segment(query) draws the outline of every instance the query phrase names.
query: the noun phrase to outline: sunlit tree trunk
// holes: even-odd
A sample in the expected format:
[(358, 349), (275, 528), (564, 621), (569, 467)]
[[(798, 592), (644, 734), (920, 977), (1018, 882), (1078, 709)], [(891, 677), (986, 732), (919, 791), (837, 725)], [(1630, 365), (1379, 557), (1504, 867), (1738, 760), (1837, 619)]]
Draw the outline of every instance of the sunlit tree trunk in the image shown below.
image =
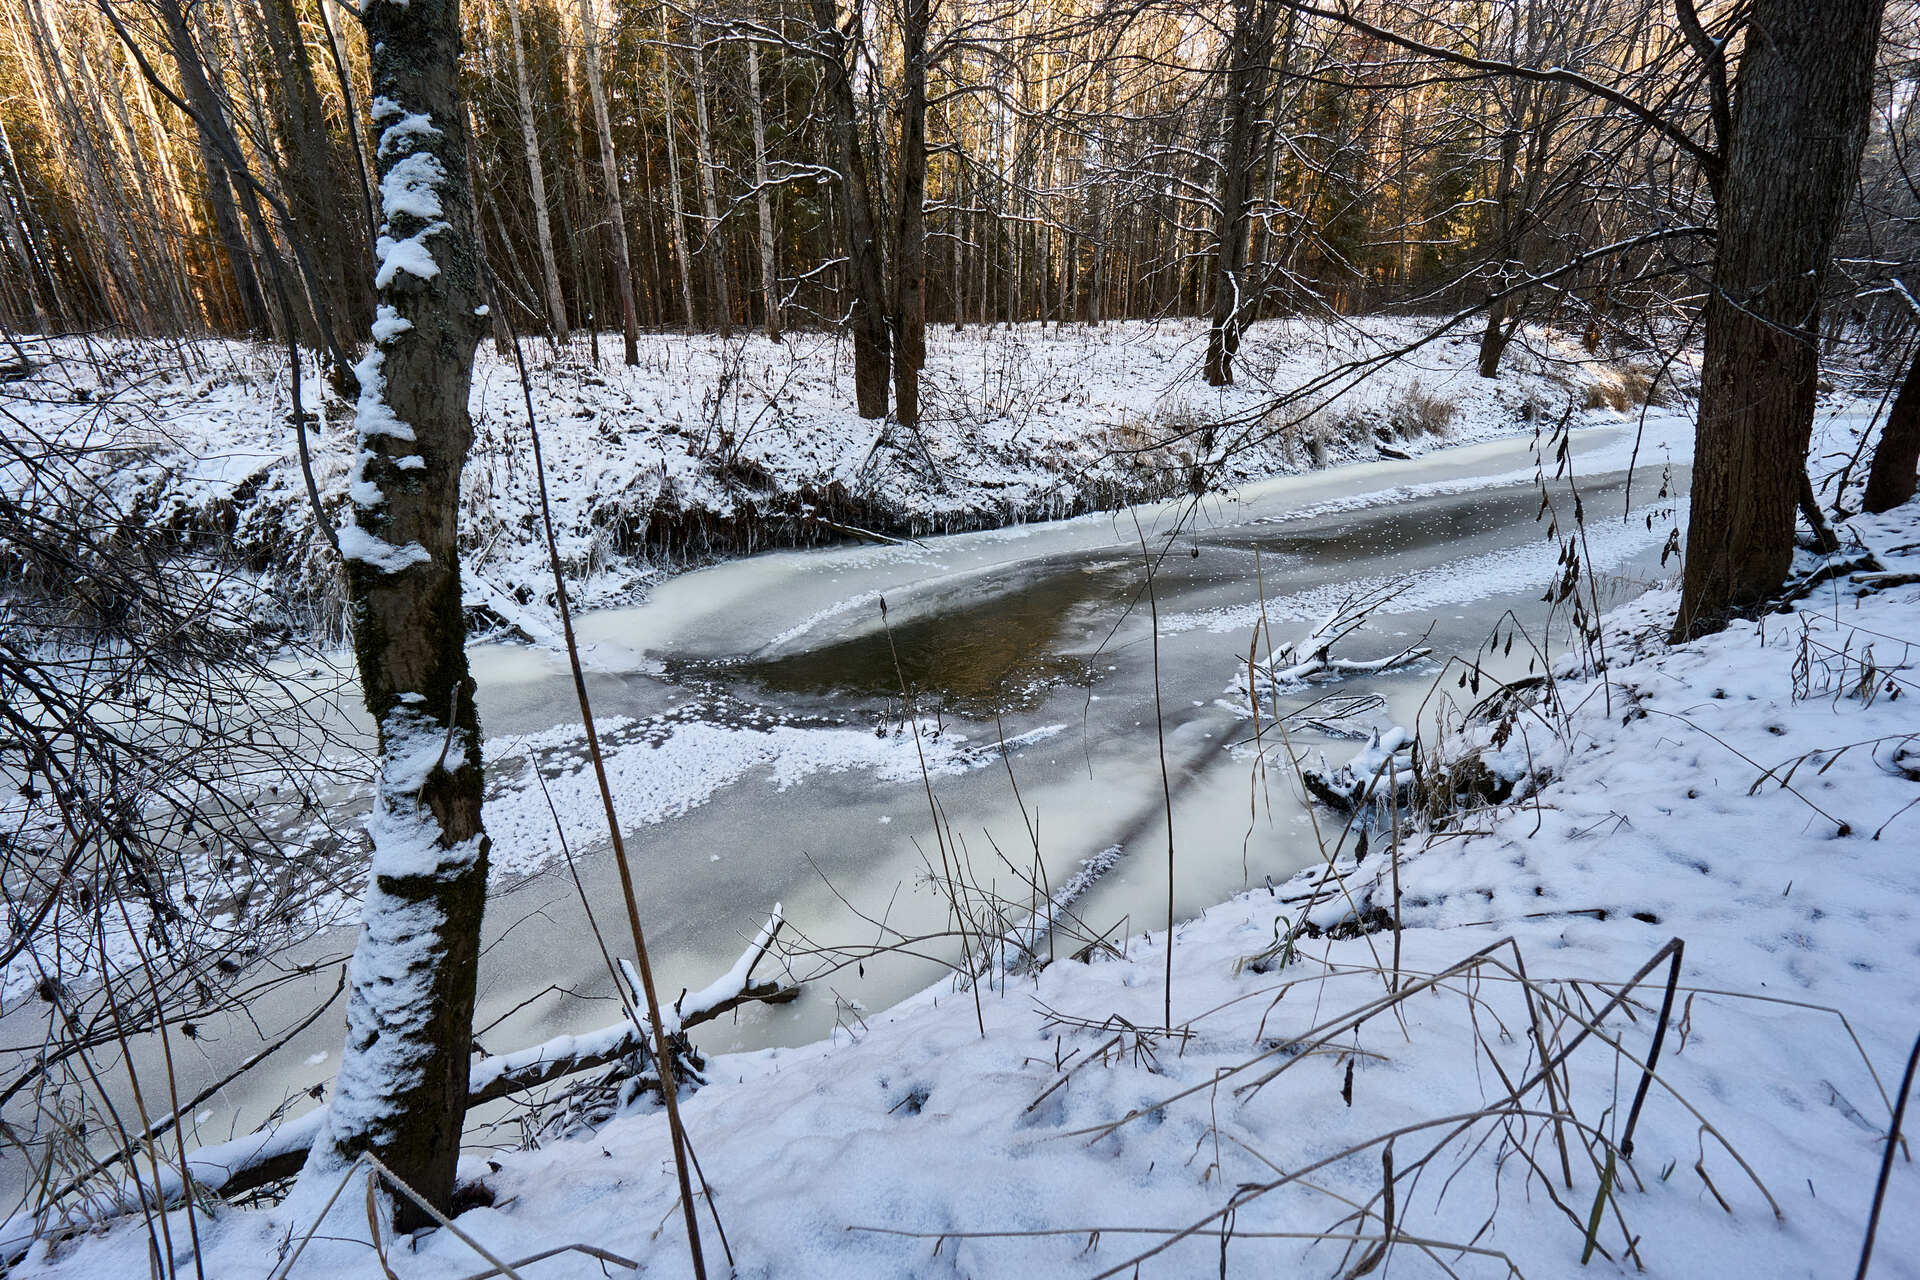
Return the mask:
[(221, 149), (237, 146), (227, 125), (223, 105), (215, 93), (179, 0), (157, 0), (156, 8), (161, 17), (183, 94), (196, 115), (195, 131), (206, 182), (207, 197), (218, 236), (238, 293), (247, 327), (263, 328), (266, 306), (230, 184), (230, 170)]
[(124, 325), (149, 328), (152, 319), (136, 286), (138, 278), (126, 249), (132, 238), (118, 204), (109, 193), (94, 137), (77, 105), (56, 17), (48, 14), (42, 0), (25, 0), (23, 6), (35, 58), (22, 57), (31, 78), (36, 60), (40, 74), (35, 96), (44, 104), (51, 101), (51, 115), (58, 118), (72, 143), (72, 167), (79, 179), (79, 197), (86, 202), (89, 222), (102, 230), (100, 247), (108, 265), (101, 282), (104, 287), (103, 301), (113, 318)]
[(37, 278), (35, 255), (29, 243), (27, 191), (21, 179), (4, 118), (0, 115), (0, 161), (5, 162), (0, 177), (10, 182), (13, 189), (10, 200), (4, 191), (0, 191), (0, 200), (8, 205), (4, 218), (8, 248), (22, 280), (22, 289), (33, 316), (35, 328), (44, 334), (53, 332), (54, 318), (44, 298)]
[(530, 82), (527, 71), (521, 20), (520, 0), (506, 0), (509, 22), (523, 146), (528, 167), (537, 242), (541, 260), (544, 288), (550, 326), (555, 340), (563, 343), (568, 337), (568, 322), (548, 209), (545, 173), (539, 147)]
[(1682, 639), (1720, 628), (1730, 616), (1759, 605), (1779, 587), (1791, 564), (1796, 507), (1817, 397), (1820, 292), (1860, 158), (1872, 107), (1872, 72), (1882, 9), (1881, 0), (1757, 0), (1751, 8), (1719, 205), (1714, 274), (1706, 311), (1706, 337), (1682, 597), (1674, 635)]

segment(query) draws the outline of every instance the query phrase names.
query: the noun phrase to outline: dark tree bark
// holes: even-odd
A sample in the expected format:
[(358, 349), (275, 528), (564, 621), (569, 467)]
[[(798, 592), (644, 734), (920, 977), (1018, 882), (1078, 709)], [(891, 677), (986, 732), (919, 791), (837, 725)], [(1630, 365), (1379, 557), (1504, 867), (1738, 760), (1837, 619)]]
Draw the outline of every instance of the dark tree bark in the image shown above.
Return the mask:
[(345, 339), (366, 333), (374, 301), (364, 273), (366, 246), (359, 233), (361, 221), (350, 214), (344, 197), (350, 189), (345, 168), (328, 132), (315, 79), (291, 0), (263, 0), (260, 10), (274, 68), (272, 97), (283, 156), (280, 184), (292, 222), (290, 233), (298, 238), (315, 270), (318, 293), (314, 303), (327, 309), (327, 320), (316, 317), (315, 343), (328, 323)]
[(1920, 466), (1920, 351), (1910, 362), (1901, 388), (1891, 408), (1887, 422), (1873, 457), (1863, 502), (1864, 511), (1875, 513), (1887, 511), (1910, 500), (1916, 491), (1916, 468)]
[(1682, 599), (1674, 633), (1679, 640), (1719, 629), (1730, 616), (1757, 606), (1778, 588), (1790, 566), (1798, 489), (1810, 438), (1817, 386), (1820, 292), (1866, 136), (1872, 101), (1872, 74), (1883, 0), (1756, 0), (1750, 11), (1731, 136), (1719, 195), (1714, 280), (1706, 311), (1706, 339)]
[(887, 326), (880, 250), (876, 238), (868, 169), (858, 123), (857, 106), (848, 69), (849, 42), (839, 26), (836, 0), (810, 0), (823, 63), (823, 83), (834, 150), (841, 164), (839, 187), (844, 248), (848, 259), (847, 280), (851, 291), (850, 324), (853, 338), (857, 411), (863, 419), (885, 419), (887, 412), (890, 348)]
[[(1515, 236), (1514, 181), (1522, 134), (1517, 123), (1511, 123), (1503, 133), (1499, 153), (1500, 171), (1495, 181), (1496, 257), (1504, 271), (1513, 258)], [(1480, 341), (1478, 356), (1478, 374), (1485, 379), (1495, 379), (1504, 352), (1517, 328), (1518, 318), (1515, 300), (1504, 296), (1489, 308), (1487, 323)]]
[(1251, 306), (1246, 271), (1249, 215), (1258, 142), (1272, 57), (1277, 6), (1266, 0), (1234, 0), (1234, 27), (1227, 51), (1225, 136), (1221, 153), (1213, 273), (1213, 302), (1205, 367), (1208, 385), (1223, 386), (1233, 383), (1232, 365)]
[(196, 136), (215, 228), (232, 275), (247, 327), (256, 331), (266, 327), (266, 305), (234, 197), (229, 169), (222, 157), (223, 146), (234, 145), (230, 131), (223, 137), (225, 114), (212, 87), (179, 0), (163, 0), (156, 7), (164, 25), (184, 98), (194, 108)]
[[(308, 1164), (310, 1173), (337, 1169), (362, 1151), (374, 1152), (426, 1200), (444, 1209), (450, 1202), (466, 1103), (474, 991), (489, 851), (481, 820), (481, 740), (466, 659), (456, 539), (460, 478), (471, 440), (468, 400), (474, 349), (484, 326), (476, 227), (467, 173), (468, 125), (456, 91), (462, 37), (458, 0), (374, 0), (363, 11), (370, 47), (383, 223), (375, 282), (380, 297), (370, 354), (361, 363), (352, 526), (339, 532), (363, 698), (379, 730), (380, 770), (371, 817), (372, 862), (351, 975), (347, 1038), (325, 1135)], [(422, 1212), (402, 1199), (395, 1220), (402, 1230), (426, 1223)]]
[(896, 421), (907, 427), (919, 426), (919, 376), (925, 362), (926, 274), (925, 198), (927, 171), (926, 113), (927, 109), (927, 37), (931, 14), (931, 0), (903, 0), (904, 18), (901, 31), (903, 72), (896, 199), (898, 208), (895, 262), (895, 320), (893, 364)]

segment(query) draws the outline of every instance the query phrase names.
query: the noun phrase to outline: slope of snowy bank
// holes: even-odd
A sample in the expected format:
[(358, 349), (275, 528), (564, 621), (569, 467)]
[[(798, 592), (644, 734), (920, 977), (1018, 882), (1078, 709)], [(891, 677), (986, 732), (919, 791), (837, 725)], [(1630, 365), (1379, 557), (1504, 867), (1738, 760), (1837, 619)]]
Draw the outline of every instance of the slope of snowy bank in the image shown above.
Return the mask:
[[(1247, 338), (1235, 388), (1209, 389), (1196, 376), (1206, 332), (1197, 322), (935, 332), (931, 337), (923, 429), (916, 435), (853, 414), (848, 348), (830, 336), (800, 333), (777, 345), (759, 337), (648, 335), (631, 370), (607, 347), (596, 365), (582, 344), (556, 353), (530, 342), (533, 387), (550, 471), (560, 543), (585, 606), (631, 600), (664, 565), (873, 533), (905, 537), (1056, 517), (1186, 491), (1203, 462), (1217, 485), (1393, 450), (1402, 454), (1519, 431), (1570, 406), (1585, 420), (1610, 420), (1644, 388), (1649, 365), (1591, 356), (1566, 335), (1532, 330), (1514, 345), (1499, 380), (1477, 377), (1471, 338), (1453, 335), (1383, 367), (1351, 391), (1340, 378), (1323, 394), (1262, 418), (1276, 394), (1418, 338), (1431, 321), (1373, 319), (1260, 324)], [(262, 597), (238, 608), (263, 624), (332, 633), (338, 625), (335, 565), (316, 538), (290, 425), (291, 402), (283, 352), (230, 342), (130, 343), (67, 339), (42, 352), (35, 375), (0, 389), (0, 405), (50, 447), (76, 449), (120, 513), (261, 573)], [(489, 622), (541, 637), (549, 588), (534, 524), (538, 508), (520, 389), (511, 361), (486, 344), (478, 352), (472, 400), (476, 430), (462, 525), (469, 602)], [(318, 491), (337, 524), (351, 467), (351, 405), (310, 372), (302, 392)], [(33, 480), (9, 465), (0, 481), (24, 492)], [(1224, 420), (1245, 420), (1209, 440), (1201, 429)]]
[[(1609, 686), (1568, 675), (1559, 686), (1564, 714), (1522, 718), (1526, 757), (1556, 780), (1508, 808), (1471, 813), (1392, 859), (1378, 834), (1373, 853), (1226, 901), (1174, 933), (1171, 1032), (1163, 1015), (1165, 934), (1128, 939), (1123, 957), (1060, 961), (973, 994), (946, 983), (821, 1045), (719, 1058), (683, 1110), (741, 1276), (1133, 1275), (1172, 1275), (1389, 1274), (1574, 1275), (1591, 1238), (1591, 1271), (1688, 1277), (1852, 1274), (1920, 996), (1920, 741), (1912, 708), (1920, 686), (1920, 583), (1864, 594), (1843, 580), (1782, 614), (1676, 649), (1661, 640), (1674, 597), (1657, 592), (1608, 619)], [(661, 1115), (642, 1110), (582, 1138), (472, 1164), (495, 1204), (462, 1214), (458, 1230), (509, 1261), (578, 1241), (638, 1262), (650, 1276), (687, 1271)], [(294, 1274), (467, 1277), (487, 1266), (453, 1231), (385, 1247), (316, 1240)], [(287, 1224), (271, 1210), (201, 1220), (210, 1277), (254, 1275), (285, 1246)], [(30, 1258), (21, 1274), (133, 1274), (146, 1267), (147, 1234), (132, 1223)], [(1919, 1174), (1896, 1159), (1871, 1275), (1920, 1276)], [(1854, 524), (1896, 572), (1920, 569), (1920, 506)], [(538, 1276), (601, 1275), (601, 1262), (574, 1252), (539, 1263)], [(1673, 939), (1684, 943), (1664, 1033), (1659, 1030)], [(329, 1231), (365, 1231), (358, 1206)]]

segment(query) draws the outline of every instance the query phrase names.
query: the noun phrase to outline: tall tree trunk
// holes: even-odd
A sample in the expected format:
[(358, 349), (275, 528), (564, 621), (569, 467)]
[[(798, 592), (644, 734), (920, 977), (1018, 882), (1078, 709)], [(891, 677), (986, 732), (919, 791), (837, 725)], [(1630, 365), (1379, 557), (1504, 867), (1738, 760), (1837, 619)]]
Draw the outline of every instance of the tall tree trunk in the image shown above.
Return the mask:
[(677, 135), (674, 123), (672, 63), (673, 53), (670, 35), (669, 10), (663, 0), (660, 20), (663, 121), (666, 143), (672, 238), (682, 301), (684, 329), (690, 336), (697, 330), (698, 322), (691, 284), (690, 252), (685, 231), (685, 208), (678, 155)]
[(12, 201), (0, 187), (0, 202), (6, 203), (4, 218), (9, 249), (16, 262), (36, 327), (41, 332), (51, 334), (54, 330), (54, 319), (42, 295), (36, 275), (34, 255), (29, 243), (29, 226), (30, 218), (27, 189), (21, 179), (4, 118), (0, 118), (0, 176), (0, 180), (10, 181), (14, 189)]
[(1706, 338), (1682, 598), (1674, 634), (1680, 640), (1719, 629), (1732, 614), (1757, 606), (1779, 587), (1791, 563), (1797, 494), (1811, 433), (1817, 388), (1820, 293), (1868, 129), (1882, 0), (1757, 0), (1751, 8), (1735, 106), (1735, 125), (1720, 192), (1714, 277), (1706, 311)]
[[(585, 242), (593, 235), (594, 223), (590, 220), (593, 204), (587, 172), (585, 131), (579, 106), (582, 100), (576, 41), (563, 39), (566, 114), (574, 143), (570, 167), (577, 216), (572, 221), (583, 230), (580, 234), (567, 237), (577, 285), (581, 292), (579, 303), (583, 309), (591, 359), (597, 367), (599, 359), (599, 326), (601, 322), (601, 287), (599, 263), (591, 260)], [(563, 217), (568, 216), (563, 204)]]
[(578, 14), (584, 50), (586, 75), (597, 131), (608, 220), (611, 224), (611, 234), (622, 314), (624, 360), (629, 367), (638, 365), (637, 318), (623, 199), (606, 95), (601, 72), (598, 30), (593, 0), (578, 0)]
[[(1109, 183), (1101, 181), (1101, 170), (1106, 162), (1102, 123), (1096, 126), (1089, 138), (1085, 164), (1093, 190), (1092, 258), (1086, 289), (1086, 323), (1097, 326), (1102, 323), (1105, 309), (1105, 288), (1108, 269), (1108, 243), (1111, 230)], [(1117, 71), (1109, 68), (1100, 102), (1102, 113), (1108, 110), (1116, 94)]]
[(564, 342), (568, 336), (568, 324), (547, 203), (547, 192), (535, 121), (530, 81), (527, 72), (522, 31), (520, 0), (507, 0), (522, 138), (530, 178), (531, 194), (550, 326), (555, 341)]
[(77, 171), (79, 194), (92, 225), (107, 229), (101, 238), (106, 267), (101, 273), (102, 303), (114, 321), (145, 330), (151, 319), (134, 287), (138, 277), (125, 247), (134, 239), (117, 201), (111, 198), (93, 133), (79, 107), (68, 70), (68, 61), (56, 15), (50, 14), (39, 0), (26, 0), (24, 10), (34, 57), (22, 49), (21, 60), (33, 80), (36, 61), (42, 74), (34, 96), (43, 105), (52, 100), (51, 113), (58, 118), (71, 143), (70, 167)]
[[(360, 680), (379, 738), (379, 773), (369, 827), (373, 856), (352, 966), (347, 1036), (324, 1136), (310, 1154), (305, 1178), (315, 1182), (364, 1151), (374, 1153), (430, 1204), (450, 1209), (466, 1103), (476, 974), (489, 853), (482, 822), (481, 738), (465, 653), (457, 543), (460, 479), (472, 437), (468, 406), (473, 350), (483, 329), (478, 241), (467, 171), (468, 127), (457, 93), (461, 32), (458, 0), (372, 0), (363, 11), (369, 41), (384, 233), (377, 251), (375, 344), (359, 366), (358, 455), (351, 492), (354, 524), (339, 533)], [(430, 1225), (428, 1216), (403, 1199), (394, 1208), (400, 1231)]]
[(325, 30), (330, 58), (341, 97), (346, 133), (352, 154), (354, 174), (358, 185), (366, 224), (366, 246), (371, 247), (378, 239), (378, 220), (373, 207), (370, 172), (362, 128), (362, 119), (348, 61), (346, 45), (336, 21), (334, 10), (338, 0), (319, 0), (317, 9)]
[(893, 355), (895, 418), (902, 425), (917, 428), (919, 421), (919, 377), (925, 361), (926, 297), (926, 246), (924, 205), (927, 173), (926, 115), (927, 97), (926, 49), (932, 0), (903, 0), (904, 19), (901, 31), (903, 67), (899, 124), (896, 237), (894, 267), (896, 346)]
[(850, 323), (853, 339), (857, 411), (863, 419), (886, 418), (890, 355), (880, 251), (875, 236), (867, 160), (860, 136), (856, 102), (848, 67), (848, 40), (839, 27), (835, 0), (809, 0), (824, 63), (823, 85), (835, 151), (841, 164), (839, 183), (842, 227), (851, 294)]
[[(1516, 111), (1502, 135), (1498, 156), (1499, 172), (1496, 178), (1494, 208), (1496, 223), (1495, 256), (1499, 265), (1499, 273), (1492, 282), (1498, 290), (1504, 288), (1513, 269), (1515, 168), (1518, 162), (1521, 137), (1519, 122), (1520, 110)], [(1480, 377), (1491, 380), (1497, 376), (1500, 361), (1515, 329), (1518, 317), (1514, 315), (1514, 324), (1509, 324), (1509, 310), (1515, 306), (1511, 299), (1503, 297), (1489, 308), (1487, 323), (1479, 343), (1478, 372)]]
[(725, 243), (721, 233), (717, 194), (717, 181), (708, 109), (705, 49), (706, 41), (704, 16), (696, 15), (693, 42), (693, 84), (696, 124), (696, 157), (704, 214), (704, 232), (700, 251), (708, 269), (708, 303), (712, 323), (722, 339), (731, 337), (731, 300), (726, 276)]
[[(199, 207), (192, 201), (172, 153), (172, 139), (157, 110), (150, 88), (141, 74), (129, 48), (121, 46), (128, 81), (141, 112), (156, 159), (156, 166), (160, 179), (160, 194), (170, 226), (175, 229), (174, 256), (179, 265), (178, 286), (183, 307), (189, 316), (201, 312), (203, 325), (210, 327), (217, 323), (216, 294), (195, 283), (200, 273), (200, 247), (205, 243), (205, 228)], [(103, 30), (103, 37), (112, 42), (112, 32)]]
[(1916, 467), (1920, 465), (1920, 351), (1910, 361), (1901, 388), (1890, 410), (1888, 419), (1873, 457), (1863, 502), (1865, 511), (1876, 513), (1887, 511), (1911, 499), (1916, 491)]
[(296, 11), (291, 0), (264, 0), (259, 9), (274, 68), (274, 103), (283, 156), (280, 185), (293, 224), (289, 233), (298, 239), (314, 272), (315, 305), (326, 308), (326, 316), (315, 316), (316, 343), (330, 324), (336, 335), (364, 334), (371, 319), (373, 298), (364, 276), (364, 249), (341, 197), (347, 187), (329, 134)]
[(759, 236), (761, 286), (763, 298), (765, 332), (770, 340), (779, 341), (781, 334), (780, 298), (778, 293), (774, 222), (761, 73), (757, 42), (749, 38), (747, 45)]
[(230, 185), (233, 179), (222, 155), (223, 146), (237, 147), (221, 103), (215, 93), (179, 0), (160, 0), (157, 4), (185, 99), (194, 110), (199, 153), (205, 174), (207, 195), (218, 236), (231, 271), (248, 329), (263, 328), (267, 308)]
[(1204, 372), (1209, 385), (1224, 386), (1233, 383), (1232, 362), (1238, 348), (1249, 307), (1246, 268), (1249, 217), (1259, 133), (1273, 46), (1276, 6), (1268, 0), (1233, 0), (1235, 14), (1226, 70), (1226, 116), (1220, 168), (1213, 268), (1213, 302)]

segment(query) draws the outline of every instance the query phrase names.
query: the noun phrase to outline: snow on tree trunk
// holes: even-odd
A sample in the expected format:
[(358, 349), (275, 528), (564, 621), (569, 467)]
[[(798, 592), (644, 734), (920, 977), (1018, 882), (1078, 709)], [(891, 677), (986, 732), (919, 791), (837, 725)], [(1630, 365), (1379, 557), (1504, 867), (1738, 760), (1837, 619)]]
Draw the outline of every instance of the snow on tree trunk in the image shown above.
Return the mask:
[[(474, 349), (484, 326), (471, 194), (466, 181), (467, 125), (455, 88), (461, 47), (458, 0), (373, 0), (363, 13), (369, 41), (382, 215), (375, 282), (380, 297), (371, 350), (359, 366), (358, 453), (352, 481), (353, 523), (339, 533), (364, 700), (379, 730), (380, 768), (368, 829), (373, 848), (360, 934), (351, 965), (347, 1039), (322, 1141), (316, 1143), (303, 1178), (317, 1184), (365, 1151), (377, 1155), (420, 1195), (441, 1208), (450, 1203), (467, 1096), (471, 1022), (489, 846), (481, 823), (481, 741), (466, 660), (456, 539), (459, 484), (471, 440), (468, 400)], [(404, 1200), (395, 1205), (397, 1227), (423, 1225), (424, 1214)]]

